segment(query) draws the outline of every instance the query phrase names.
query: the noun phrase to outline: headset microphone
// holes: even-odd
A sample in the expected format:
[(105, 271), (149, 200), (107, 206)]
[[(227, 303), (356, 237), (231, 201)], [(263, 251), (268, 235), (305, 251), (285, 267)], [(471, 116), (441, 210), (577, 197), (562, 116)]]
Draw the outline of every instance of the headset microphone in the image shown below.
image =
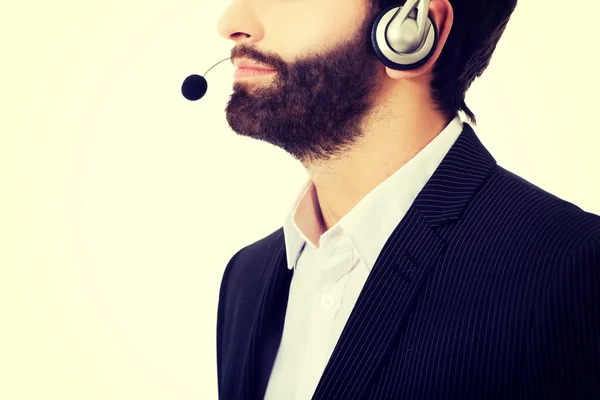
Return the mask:
[[(184, 81), (181, 90), (184, 97), (190, 101), (194, 101), (198, 100), (204, 96), (207, 90), (208, 85), (206, 79), (202, 76), (195, 74), (188, 76)], [(210, 70), (220, 63), (224, 61), (231, 59), (229, 57), (213, 65), (204, 75), (206, 76)]]
[[(429, 8), (430, 0), (406, 0), (404, 5), (392, 5), (383, 10), (376, 18), (371, 29), (371, 43), (376, 55), (383, 64), (392, 69), (401, 70), (408, 70), (417, 68), (427, 62), (434, 53), (438, 39), (438, 31), (436, 25), (429, 17)], [(185, 98), (192, 101), (196, 101), (204, 96), (207, 90), (207, 80), (201, 75), (190, 75), (183, 81), (182, 92)], [(226, 58), (216, 64), (207, 71), (204, 76), (215, 66), (230, 58)]]

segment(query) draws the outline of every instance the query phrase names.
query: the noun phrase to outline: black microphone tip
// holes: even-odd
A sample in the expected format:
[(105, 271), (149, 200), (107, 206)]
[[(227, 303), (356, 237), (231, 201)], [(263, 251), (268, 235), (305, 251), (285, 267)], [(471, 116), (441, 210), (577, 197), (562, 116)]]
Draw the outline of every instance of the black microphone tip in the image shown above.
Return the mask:
[(208, 85), (206, 79), (199, 75), (194, 74), (187, 77), (184, 81), (181, 88), (183, 96), (190, 101), (194, 101), (198, 100), (204, 96), (207, 90)]

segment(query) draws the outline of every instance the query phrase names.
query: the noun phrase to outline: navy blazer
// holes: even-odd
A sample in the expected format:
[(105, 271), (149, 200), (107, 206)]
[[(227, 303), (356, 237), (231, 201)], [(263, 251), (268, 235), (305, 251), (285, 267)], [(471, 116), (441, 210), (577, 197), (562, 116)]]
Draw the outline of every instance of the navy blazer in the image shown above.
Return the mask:
[[(318, 400), (389, 399), (600, 399), (600, 217), (555, 196), (499, 166), (466, 122), (462, 132), (389, 238), (378, 257), (325, 368), (312, 399)], [(223, 400), (263, 399), (281, 338), (292, 271), (286, 267), (283, 227), (238, 251), (228, 262), (221, 282), (217, 316), (217, 358), (219, 399)]]

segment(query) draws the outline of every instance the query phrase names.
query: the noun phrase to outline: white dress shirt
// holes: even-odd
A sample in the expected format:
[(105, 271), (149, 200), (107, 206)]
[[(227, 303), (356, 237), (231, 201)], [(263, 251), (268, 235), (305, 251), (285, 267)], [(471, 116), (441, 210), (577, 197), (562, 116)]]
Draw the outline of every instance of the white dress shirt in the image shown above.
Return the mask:
[(462, 122), (457, 115), (440, 134), (409, 161), (365, 196), (350, 211), (325, 233), (319, 217), (320, 209), (314, 186), (310, 179), (303, 185), (295, 202), (283, 225), (288, 269), (295, 269), (291, 282), (282, 338), (265, 394), (264, 400), (304, 400), (311, 399), (331, 354), (348, 319), (371, 269), (387, 240), (462, 131)]

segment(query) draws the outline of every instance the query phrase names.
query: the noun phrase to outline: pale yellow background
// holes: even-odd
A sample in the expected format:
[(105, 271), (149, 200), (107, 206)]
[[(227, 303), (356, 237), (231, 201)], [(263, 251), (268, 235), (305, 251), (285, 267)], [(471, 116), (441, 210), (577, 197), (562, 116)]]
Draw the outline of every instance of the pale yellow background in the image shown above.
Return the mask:
[[(180, 93), (181, 82), (189, 73), (202, 73), (228, 55), (233, 44), (216, 35), (216, 20), (230, 2), (121, 0), (87, 1), (4, 1), (0, 7), (1, 72), (0, 81), (0, 399), (124, 399), (217, 399), (215, 328), (219, 285), (226, 262), (238, 249), (278, 229), (305, 174), (301, 166), (279, 148), (235, 135), (226, 124), (224, 108), (231, 90), (234, 67), (227, 61), (210, 72), (208, 96), (197, 102), (188, 102)], [(500, 164), (550, 192), (600, 215), (598, 97), (600, 89), (597, 22), (600, 6), (593, 0), (570, 2), (535, 0), (521, 1), (486, 73), (474, 83), (466, 99), (480, 121), (475, 130)]]

